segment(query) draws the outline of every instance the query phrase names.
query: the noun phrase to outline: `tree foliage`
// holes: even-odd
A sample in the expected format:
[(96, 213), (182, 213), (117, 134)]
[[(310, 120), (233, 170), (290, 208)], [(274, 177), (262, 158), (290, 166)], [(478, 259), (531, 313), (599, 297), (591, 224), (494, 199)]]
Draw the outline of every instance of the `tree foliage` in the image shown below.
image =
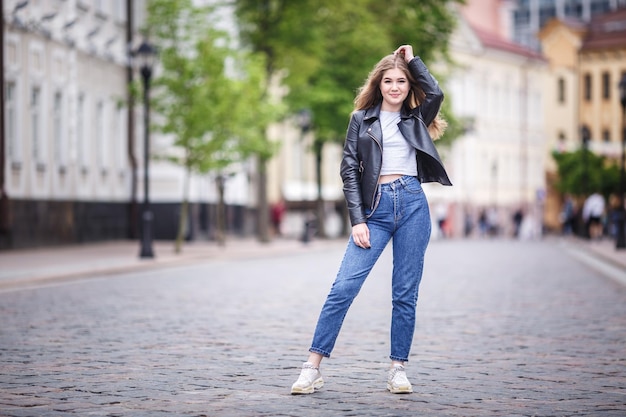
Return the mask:
[[(313, 117), (309, 128), (315, 132), (312, 150), (316, 154), (318, 199), (318, 234), (324, 236), (324, 207), (321, 194), (321, 169), (323, 145), (328, 142), (342, 143), (355, 95), (376, 62), (382, 57), (393, 52), (401, 44), (412, 44), (414, 52), (430, 64), (436, 59), (447, 59), (447, 43), (456, 21), (449, 5), (462, 0), (428, 0), (408, 2), (399, 0), (353, 0), (349, 2), (333, 0), (233, 0), (243, 42), (267, 58), (266, 69), (269, 77), (280, 76), (282, 83), (289, 88), (285, 100), (293, 116), (305, 110)], [(446, 102), (442, 110), (451, 128), (446, 138), (450, 138), (461, 131)]]
[(558, 191), (562, 193), (567, 193), (579, 197), (583, 197), (597, 191), (607, 197), (613, 193), (617, 193), (619, 185), (619, 169), (616, 164), (603, 156), (597, 155), (587, 150), (582, 149), (574, 152), (553, 152), (553, 156), (557, 164), (558, 180), (555, 185)]
[(244, 40), (268, 57), (268, 72), (285, 71), (284, 83), (290, 88), (286, 100), (293, 113), (304, 108), (312, 110), (316, 140), (342, 142), (348, 118), (353, 108), (353, 100), (358, 89), (375, 63), (383, 56), (390, 53), (402, 44), (412, 44), (415, 50), (427, 63), (447, 57), (447, 40), (454, 28), (455, 20), (449, 6), (459, 0), (409, 2), (397, 0), (390, 0), (383, 2), (371, 0), (354, 0), (347, 2), (332, 0), (304, 0), (296, 2), (287, 0), (236, 0), (235, 2)]
[[(155, 129), (173, 137), (174, 150), (160, 156), (184, 167), (188, 178), (191, 173), (215, 173), (220, 177), (222, 171), (236, 162), (242, 161), (253, 153), (262, 153), (268, 157), (276, 150), (267, 144), (264, 133), (267, 126), (276, 116), (279, 108), (261, 99), (265, 92), (266, 74), (263, 55), (256, 55), (231, 48), (231, 41), (226, 33), (215, 29), (211, 24), (215, 19), (212, 8), (195, 6), (193, 0), (151, 0), (148, 4), (147, 34), (159, 51), (159, 63), (152, 101), (156, 116)], [(188, 181), (183, 198), (177, 250), (186, 224), (186, 208), (188, 197)]]

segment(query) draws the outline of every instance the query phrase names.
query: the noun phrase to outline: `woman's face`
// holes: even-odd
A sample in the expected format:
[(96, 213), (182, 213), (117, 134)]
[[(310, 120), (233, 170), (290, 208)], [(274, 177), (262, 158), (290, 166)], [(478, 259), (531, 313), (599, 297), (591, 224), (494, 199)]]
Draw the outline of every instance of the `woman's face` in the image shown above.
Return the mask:
[(403, 102), (407, 97), (410, 88), (409, 81), (403, 71), (397, 68), (393, 68), (384, 72), (379, 86), (383, 99), (381, 110), (386, 111), (400, 111)]

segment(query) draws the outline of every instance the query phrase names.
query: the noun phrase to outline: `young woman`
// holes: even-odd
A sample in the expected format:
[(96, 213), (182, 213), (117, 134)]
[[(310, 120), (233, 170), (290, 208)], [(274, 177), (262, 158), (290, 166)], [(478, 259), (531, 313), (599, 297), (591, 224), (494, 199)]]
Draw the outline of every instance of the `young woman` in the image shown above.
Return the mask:
[(421, 59), (414, 56), (411, 45), (403, 45), (376, 65), (358, 94), (347, 132), (340, 172), (352, 227), (352, 233), (340, 268), (318, 319), (308, 359), (303, 365), (299, 378), (292, 386), (291, 394), (309, 394), (322, 387), (324, 383), (319, 368), (322, 358), (330, 356), (347, 311), (389, 240), (393, 239), (391, 351), (391, 367), (388, 374), (387, 389), (393, 393), (409, 393), (413, 391), (405, 372), (404, 363), (408, 361), (415, 325), (415, 312), (422, 272), (425, 251), (430, 238), (431, 222), (427, 200), (421, 187), (422, 182), (438, 182), (445, 185), (452, 185), (432, 141), (442, 134), (446, 124), (438, 115), (443, 98), (443, 93)]

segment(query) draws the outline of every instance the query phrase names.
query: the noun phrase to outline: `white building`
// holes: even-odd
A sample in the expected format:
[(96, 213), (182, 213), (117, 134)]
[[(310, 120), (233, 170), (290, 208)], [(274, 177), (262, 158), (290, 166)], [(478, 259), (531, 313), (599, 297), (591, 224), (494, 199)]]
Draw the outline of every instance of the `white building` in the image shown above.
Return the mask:
[[(0, 208), (0, 248), (9, 248), (135, 237), (139, 234), (141, 205), (143, 201), (144, 144), (143, 108), (141, 99), (131, 108), (128, 87), (131, 76), (141, 89), (140, 77), (130, 66), (130, 53), (143, 41), (138, 31), (145, 19), (145, 0), (5, 0), (3, 4), (4, 92), (4, 148)], [(155, 216), (154, 235), (156, 239), (172, 239), (176, 234), (183, 191), (183, 169), (153, 157), (171, 148), (171, 139), (152, 132), (151, 136), (150, 191), (151, 208)], [(245, 224), (245, 210), (256, 200), (252, 188), (254, 167), (245, 164), (234, 168), (226, 184), (225, 195), (230, 225), (243, 230)], [(213, 214), (218, 191), (211, 176), (194, 176), (191, 180), (192, 217), (189, 234), (209, 233), (209, 219)]]
[[(141, 148), (135, 146), (130, 153), (128, 142), (129, 113), (127, 104), (128, 65), (127, 4), (124, 0), (106, 1), (66, 0), (30, 1), (7, 0), (3, 2), (5, 120), (4, 141), (5, 148), (3, 190), (8, 199), (3, 208), (4, 226), (0, 246), (16, 247), (59, 242), (67, 242), (128, 236), (128, 211), (130, 200), (133, 174), (128, 155), (139, 155)], [(142, 19), (143, 1), (133, 2), (137, 19)]]
[[(462, 236), (467, 219), (471, 219), (475, 232), (480, 211), (491, 212), (500, 233), (511, 235), (513, 213), (519, 209), (525, 212), (527, 234), (537, 234), (539, 230), (541, 204), (545, 190), (544, 161), (545, 155), (544, 144), (545, 140), (542, 101), (542, 91), (547, 73), (547, 64), (539, 54), (508, 41), (502, 36), (498, 24), (500, 17), (495, 6), (480, 4), (492, 8), (495, 17), (494, 25), (490, 26), (484, 13), (474, 13), (471, 0), (459, 17), (459, 24), (451, 39), (450, 54), (456, 64), (447, 83), (446, 95), (452, 100), (453, 112), (466, 124), (466, 133), (455, 141), (447, 155), (446, 162), (454, 186), (453, 190), (434, 194), (430, 201), (434, 204), (448, 203), (453, 234)], [(479, 25), (474, 22), (475, 16), (483, 24)]]

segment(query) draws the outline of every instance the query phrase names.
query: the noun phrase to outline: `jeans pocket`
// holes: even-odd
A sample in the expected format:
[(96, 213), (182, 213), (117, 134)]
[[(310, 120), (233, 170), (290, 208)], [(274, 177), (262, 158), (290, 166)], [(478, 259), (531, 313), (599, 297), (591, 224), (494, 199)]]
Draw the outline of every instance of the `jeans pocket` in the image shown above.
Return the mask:
[(423, 190), (420, 182), (415, 178), (411, 178), (411, 179), (405, 182), (404, 185), (404, 189), (408, 192), (414, 194), (419, 194), (423, 192)]

